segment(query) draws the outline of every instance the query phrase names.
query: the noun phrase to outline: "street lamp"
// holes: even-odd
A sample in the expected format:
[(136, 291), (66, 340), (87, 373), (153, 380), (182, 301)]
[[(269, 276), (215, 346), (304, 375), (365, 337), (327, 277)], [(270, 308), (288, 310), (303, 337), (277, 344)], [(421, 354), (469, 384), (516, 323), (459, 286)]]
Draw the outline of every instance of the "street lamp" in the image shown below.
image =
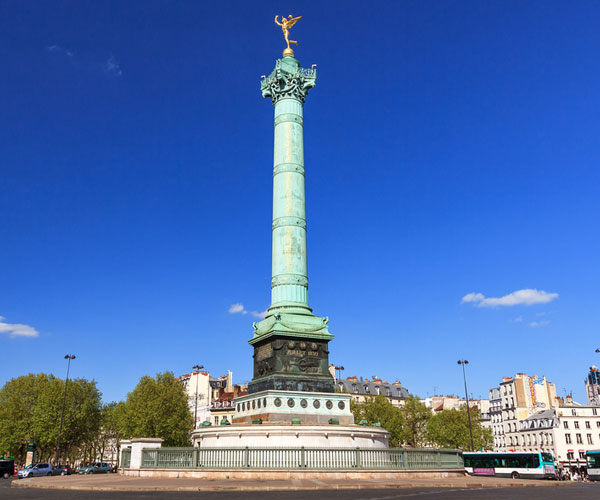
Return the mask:
[[(196, 374), (196, 382), (195, 397), (195, 401), (194, 422), (194, 428), (198, 427), (197, 426), (197, 413), (198, 393), (198, 374)], [(204, 369), (204, 365), (194, 365), (192, 368), (197, 371)]]
[(68, 360), (67, 374), (66, 375), (64, 392), (60, 423), (57, 444), (55, 461), (55, 465), (59, 465), (59, 461), (60, 445), (63, 423), (66, 400), (67, 388), (70, 366), (70, 362), (76, 358), (76, 356), (68, 354), (63, 357)]
[(344, 366), (340, 365), (341, 366), (335, 366), (334, 369), (338, 371), (338, 380), (342, 379), (341, 378), (341, 371), (345, 370)]
[(597, 353), (600, 353), (600, 348), (598, 348), (594, 351)]
[(474, 446), (472, 429), (472, 425), (470, 413), (470, 409), (468, 395), (466, 378), (465, 365), (469, 363), (467, 360), (458, 360), (458, 364), (462, 366), (466, 400), (468, 417), (469, 428), (471, 448), (471, 451), (474, 451)]

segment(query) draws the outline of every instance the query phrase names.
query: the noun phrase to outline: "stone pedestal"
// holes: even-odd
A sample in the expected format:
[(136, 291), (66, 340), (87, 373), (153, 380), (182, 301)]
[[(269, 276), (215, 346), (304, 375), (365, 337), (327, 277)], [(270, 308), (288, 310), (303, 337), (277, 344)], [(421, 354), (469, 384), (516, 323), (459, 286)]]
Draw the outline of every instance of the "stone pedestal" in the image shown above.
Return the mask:
[(122, 454), (124, 450), (129, 449), (131, 450), (130, 464), (129, 469), (141, 469), (142, 461), (142, 449), (161, 448), (163, 440), (162, 438), (133, 438), (135, 439), (121, 441), (121, 452), (120, 463), (123, 464), (123, 459)]
[(330, 425), (266, 425), (236, 425), (217, 427), (207, 427), (195, 430), (192, 437), (195, 446), (206, 448), (269, 448), (273, 449), (282, 448), (339, 448), (384, 449), (388, 448), (389, 433), (381, 428), (365, 427), (354, 425), (350, 426)]
[(233, 420), (233, 424), (249, 424), (258, 419), (263, 423), (291, 424), (294, 422), (298, 424), (329, 424), (331, 419), (337, 419), (337, 423), (341, 425), (350, 425), (354, 423), (353, 416), (350, 410), (350, 394), (334, 393), (279, 391), (264, 391), (236, 398), (236, 410)]

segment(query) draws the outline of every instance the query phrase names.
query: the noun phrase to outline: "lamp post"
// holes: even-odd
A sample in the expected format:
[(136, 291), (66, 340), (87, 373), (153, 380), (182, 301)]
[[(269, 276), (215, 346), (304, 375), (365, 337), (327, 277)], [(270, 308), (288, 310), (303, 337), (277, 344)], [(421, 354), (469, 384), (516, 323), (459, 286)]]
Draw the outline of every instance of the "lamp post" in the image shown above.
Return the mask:
[(471, 419), (469, 402), (467, 386), (466, 378), (465, 365), (468, 364), (468, 360), (458, 360), (457, 364), (462, 365), (466, 401), (469, 427), (471, 451), (474, 451), (474, 445), (472, 429), (472, 424)]
[(341, 371), (345, 370), (344, 366), (340, 365), (341, 366), (337, 366), (333, 367), (338, 371), (338, 380), (342, 379), (341, 378)]
[(66, 399), (68, 379), (69, 378), (70, 362), (76, 358), (76, 356), (68, 354), (63, 357), (68, 360), (67, 374), (66, 375), (64, 392), (60, 423), (57, 444), (56, 450), (55, 465), (59, 465), (59, 461), (60, 445), (63, 424)]
[[(196, 374), (196, 380), (195, 397), (195, 401), (194, 422), (194, 430), (197, 426), (197, 412), (198, 392), (198, 374)], [(194, 365), (192, 368), (197, 371), (204, 369), (204, 365)]]

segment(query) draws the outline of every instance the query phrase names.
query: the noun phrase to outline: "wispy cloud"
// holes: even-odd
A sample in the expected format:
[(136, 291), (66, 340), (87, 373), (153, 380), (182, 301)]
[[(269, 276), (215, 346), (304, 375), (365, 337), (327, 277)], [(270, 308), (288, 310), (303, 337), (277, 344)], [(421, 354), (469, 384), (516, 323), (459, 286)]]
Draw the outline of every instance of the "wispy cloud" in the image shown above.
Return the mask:
[(103, 66), (103, 69), (106, 74), (113, 76), (122, 76), (122, 71), (120, 65), (116, 59), (112, 54), (105, 62)]
[(60, 45), (51, 45), (46, 47), (47, 52), (53, 52), (63, 54), (70, 58), (74, 57), (75, 56), (75, 52), (67, 48), (59, 46)]
[(486, 297), (481, 293), (469, 293), (462, 298), (462, 303), (472, 303), (479, 307), (515, 306), (516, 305), (530, 305), (550, 302), (559, 297), (558, 293), (549, 293), (542, 290), (532, 289), (521, 289), (501, 297)]
[(120, 64), (116, 57), (112, 55), (101, 57), (91, 54), (77, 54), (74, 50), (59, 45), (53, 44), (45, 47), (45, 51), (51, 53), (56, 54), (56, 58), (67, 59), (76, 70), (94, 75), (102, 74), (107, 77), (114, 78), (122, 76), (123, 72)]
[(530, 322), (529, 325), (531, 327), (542, 327), (547, 325), (551, 323), (548, 321), (532, 321), (534, 322)]
[(15, 323), (17, 324), (4, 323), (5, 318), (0, 316), (0, 334), (7, 334), (11, 337), (38, 337), (39, 333), (36, 329), (28, 325)]
[(249, 314), (257, 318), (263, 319), (266, 315), (267, 311), (260, 312), (254, 311), (249, 311), (244, 308), (243, 304), (239, 303), (235, 303), (230, 306), (228, 310), (229, 314), (240, 314), (244, 315)]
[(514, 323), (519, 323), (523, 321), (523, 316), (521, 315), (511, 320), (510, 321)]

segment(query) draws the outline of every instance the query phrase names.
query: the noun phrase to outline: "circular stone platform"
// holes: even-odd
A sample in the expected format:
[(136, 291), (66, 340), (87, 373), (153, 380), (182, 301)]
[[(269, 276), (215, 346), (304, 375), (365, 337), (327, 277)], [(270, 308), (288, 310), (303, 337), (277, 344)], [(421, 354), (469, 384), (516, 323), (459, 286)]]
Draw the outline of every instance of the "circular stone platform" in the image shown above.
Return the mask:
[(353, 425), (349, 426), (329, 425), (313, 425), (264, 424), (260, 425), (235, 425), (198, 428), (192, 434), (192, 439), (195, 447), (212, 448), (223, 447), (227, 448), (250, 447), (286, 447), (301, 448), (299, 447), (382, 449), (387, 449), (390, 435), (385, 429)]

